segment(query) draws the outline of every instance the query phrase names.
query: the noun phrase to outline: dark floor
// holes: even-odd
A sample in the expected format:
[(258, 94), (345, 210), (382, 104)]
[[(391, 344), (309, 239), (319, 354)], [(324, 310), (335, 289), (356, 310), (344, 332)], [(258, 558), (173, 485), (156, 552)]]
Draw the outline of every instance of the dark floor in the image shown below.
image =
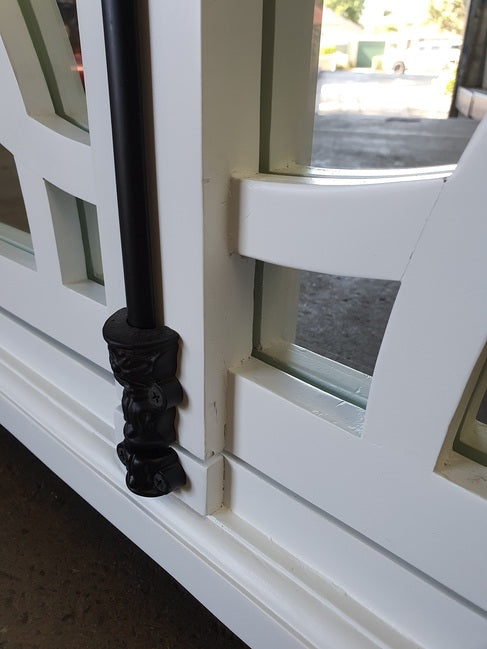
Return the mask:
[(0, 427), (0, 649), (177, 649), (242, 649), (246, 646), (164, 571), (51, 472), (11, 435)]

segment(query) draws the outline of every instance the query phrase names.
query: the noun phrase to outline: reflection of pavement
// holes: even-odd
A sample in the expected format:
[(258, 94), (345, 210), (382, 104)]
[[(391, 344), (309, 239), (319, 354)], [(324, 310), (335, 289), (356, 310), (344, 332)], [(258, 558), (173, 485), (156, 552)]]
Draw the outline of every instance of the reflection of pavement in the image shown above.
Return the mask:
[[(432, 78), (346, 72), (323, 73), (320, 77), (327, 99), (326, 108), (315, 116), (312, 159), (312, 166), (348, 169), (380, 169), (456, 164), (478, 123), (464, 118), (450, 119), (438, 119), (442, 97), (438, 99)], [(371, 374), (389, 316), (399, 286), (398, 282), (335, 276), (302, 271), (298, 315), (297, 344)], [(440, 117), (446, 117), (449, 106), (447, 102)]]
[(317, 86), (316, 105), (316, 114), (321, 115), (332, 113), (349, 113), (367, 115), (382, 115), (408, 117), (446, 118), (448, 114), (451, 98), (445, 92), (446, 84), (451, 75), (438, 77), (409, 75), (393, 75), (381, 73), (348, 71), (338, 71), (336, 72), (324, 72), (319, 75)]
[(301, 288), (297, 324), (296, 343), (305, 348), (359, 370), (367, 374), (372, 375), (384, 333), (399, 287), (400, 282), (337, 276), (301, 271)]
[(457, 162), (476, 127), (478, 122), (463, 118), (441, 119), (429, 119), (414, 117), (396, 117), (341, 114), (315, 116), (313, 139), (312, 166), (351, 169), (374, 169), (418, 167), (436, 165), (453, 164)]

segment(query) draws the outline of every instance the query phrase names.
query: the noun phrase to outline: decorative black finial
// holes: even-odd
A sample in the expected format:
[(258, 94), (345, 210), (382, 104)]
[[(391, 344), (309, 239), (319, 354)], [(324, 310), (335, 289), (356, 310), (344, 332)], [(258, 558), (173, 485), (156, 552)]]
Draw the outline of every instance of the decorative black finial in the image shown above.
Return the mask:
[(148, 329), (140, 329), (127, 324), (127, 309), (121, 309), (109, 318), (103, 327), (103, 336), (108, 344), (110, 362), (115, 378), (124, 388), (122, 404), (125, 421), (124, 440), (117, 445), (118, 456), (127, 469), (126, 483), (129, 489), (138, 495), (152, 497), (166, 494), (184, 485), (186, 477), (176, 452), (169, 446), (177, 439), (174, 424), (177, 405), (182, 401), (183, 393), (180, 383), (176, 377), (179, 337), (176, 332), (165, 326)]

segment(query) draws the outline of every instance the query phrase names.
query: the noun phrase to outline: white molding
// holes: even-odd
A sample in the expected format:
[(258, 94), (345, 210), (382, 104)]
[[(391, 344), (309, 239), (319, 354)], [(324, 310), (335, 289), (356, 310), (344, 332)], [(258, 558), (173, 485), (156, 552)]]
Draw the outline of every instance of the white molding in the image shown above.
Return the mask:
[[(2, 423), (45, 463), (117, 527), (167, 570), (197, 598), (254, 649), (273, 647), (319, 649), (328, 646), (350, 649), (412, 649), (423, 646), (429, 649), (450, 649), (461, 632), (465, 649), (475, 649), (486, 630), (487, 621), (393, 562), (378, 550), (363, 548), (363, 541), (308, 510), (306, 506), (227, 458), (229, 504), (244, 517), (250, 510), (260, 529), (225, 509), (211, 517), (203, 517), (179, 501), (175, 494), (161, 499), (141, 499), (125, 489), (112, 442), (98, 433), (93, 417), (90, 424), (82, 407), (74, 407), (72, 399), (49, 386), (6, 355), (1, 365), (2, 388), (0, 398)], [(311, 530), (324, 535), (318, 556), (301, 547)], [(304, 526), (290, 530), (282, 514), (283, 510)], [(370, 595), (364, 575), (369, 569), (371, 578), (384, 582), (385, 588), (373, 583)], [(387, 584), (395, 590), (395, 603), (387, 602)], [(361, 603), (343, 586), (352, 586), (365, 601)], [(353, 564), (346, 569), (347, 556), (355, 562), (360, 573), (353, 575)], [(264, 512), (268, 504), (276, 509), (270, 516)], [(449, 620), (442, 625), (437, 622), (447, 613)], [(321, 570), (312, 565), (321, 556)], [(342, 585), (337, 578), (341, 574), (348, 580)], [(334, 567), (329, 576), (322, 569)], [(369, 555), (366, 565), (362, 565), (365, 553)], [(271, 541), (269, 532), (279, 533)], [(442, 644), (450, 631), (449, 642)], [(332, 557), (337, 552), (338, 564)]]
[(352, 607), (358, 602), (369, 611), (373, 611), (394, 628), (401, 631), (419, 646), (438, 649), (454, 649), (481, 646), (487, 633), (487, 617), (460, 601), (440, 586), (342, 523), (306, 502), (256, 471), (233, 456), (225, 454), (226, 495), (225, 504), (227, 508), (218, 514), (218, 519), (243, 540), (255, 545), (256, 529), (262, 539), (272, 539), (292, 556), (303, 559), (318, 582), (322, 578), (326, 584), (334, 584), (345, 591)]

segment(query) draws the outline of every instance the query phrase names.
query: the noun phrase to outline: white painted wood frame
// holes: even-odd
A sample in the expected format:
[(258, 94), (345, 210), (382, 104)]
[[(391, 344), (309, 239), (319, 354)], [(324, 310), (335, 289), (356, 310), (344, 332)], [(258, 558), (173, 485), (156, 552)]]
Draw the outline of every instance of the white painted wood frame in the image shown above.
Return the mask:
[[(487, 469), (464, 457), (460, 463), (471, 468), (463, 473), (460, 485), (446, 479), (437, 461), (458, 407), (466, 407), (465, 387), (485, 346), (487, 318), (486, 279), (482, 251), (486, 225), (479, 207), (486, 199), (482, 170), (487, 142), (487, 122), (480, 126), (453, 175), (446, 180), (425, 180), (352, 186), (340, 197), (333, 180), (310, 186), (282, 179), (273, 184), (269, 178), (242, 181), (240, 220), (243, 232), (239, 251), (288, 266), (338, 274), (402, 280), (376, 365), (363, 425), (358, 426), (360, 409), (333, 397), (322, 398), (315, 388), (253, 359), (236, 369), (233, 399), (234, 418), (227, 448), (244, 461), (368, 537), (480, 607), (487, 606), (487, 564), (480, 559), (487, 533), (485, 477)], [(275, 227), (265, 224), (276, 217), (281, 224), (278, 248), (275, 243)], [(326, 240), (317, 236), (318, 222), (326, 229)], [(299, 244), (294, 230), (299, 208)], [(464, 199), (468, 195), (472, 201), (472, 209), (465, 209)], [(324, 251), (320, 258), (317, 240)], [(259, 224), (252, 233), (252, 221)]]
[[(0, 71), (3, 91), (0, 106), (0, 141), (14, 156), (25, 203), (34, 247), (35, 269), (16, 263), (8, 256), (0, 256), (0, 274), (10, 280), (1, 283), (0, 294), (2, 307), (102, 367), (109, 368), (105, 344), (99, 335), (100, 328), (110, 313), (124, 304), (121, 261), (106, 76), (106, 68), (98, 63), (104, 58), (102, 25), (98, 3), (78, 2), (80, 33), (86, 84), (86, 96), (90, 133), (86, 132), (56, 115), (38, 59), (17, 3), (10, 1), (1, 4), (2, 41), (0, 45)], [(105, 289), (71, 272), (71, 265), (78, 263), (80, 251), (64, 258), (68, 267), (63, 279), (46, 184), (97, 206), (105, 285)], [(58, 244), (65, 248), (73, 245), (79, 230), (75, 220), (66, 220), (66, 228), (58, 233)]]

